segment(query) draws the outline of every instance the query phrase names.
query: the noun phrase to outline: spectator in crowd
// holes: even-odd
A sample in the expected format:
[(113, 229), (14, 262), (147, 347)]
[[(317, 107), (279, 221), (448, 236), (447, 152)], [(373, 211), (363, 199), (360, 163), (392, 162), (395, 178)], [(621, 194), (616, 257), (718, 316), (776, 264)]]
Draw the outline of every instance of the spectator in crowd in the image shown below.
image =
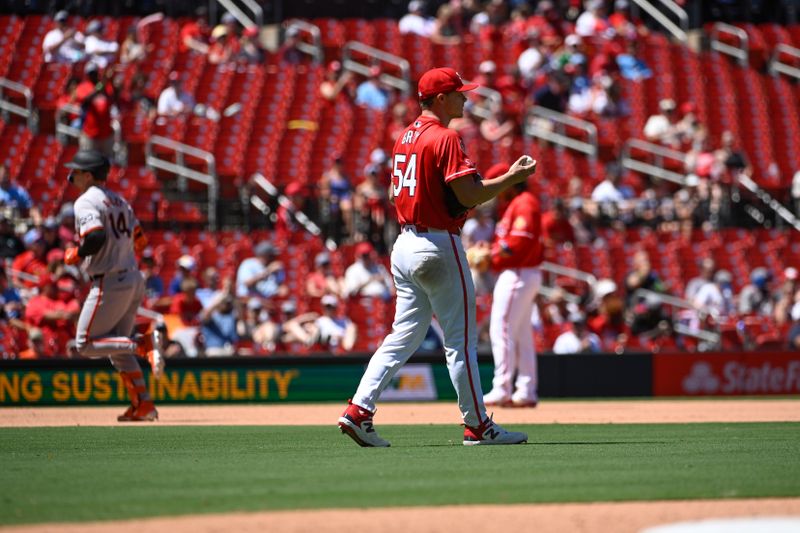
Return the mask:
[(195, 278), (187, 276), (181, 280), (179, 292), (173, 296), (169, 312), (174, 315), (178, 316), (183, 326), (188, 327), (195, 327), (199, 325), (200, 314), (203, 308), (201, 303), (197, 296), (198, 283)]
[(348, 318), (338, 313), (339, 301), (337, 297), (331, 294), (322, 297), (322, 314), (314, 320), (314, 325), (317, 342), (321, 347), (334, 353), (340, 353), (343, 351), (349, 351), (353, 348), (356, 338), (356, 325)]
[(145, 281), (145, 300), (150, 305), (154, 306), (155, 303), (165, 295), (164, 283), (159, 274), (156, 273), (156, 266), (155, 259), (152, 248), (149, 247), (142, 251), (140, 269)]
[(553, 353), (560, 354), (597, 353), (602, 350), (601, 341), (598, 335), (589, 330), (586, 323), (586, 316), (581, 312), (574, 312), (569, 315), (570, 328), (559, 335), (556, 340), (553, 347)]
[(467, 260), (473, 282), (476, 297), (478, 297), (492, 294), (496, 279), (495, 273), (490, 269), (491, 263), (491, 247), (490, 242), (484, 241), (480, 241), (465, 250)]
[(220, 23), (213, 28), (212, 35), (215, 30), (219, 31), (223, 29), (233, 38), (237, 36), (239, 31), (239, 27), (238, 22), (235, 16), (230, 12), (225, 12), (220, 19)]
[[(37, 281), (30, 277), (40, 277), (46, 274), (47, 268), (46, 253), (47, 255), (46, 245), (40, 231), (36, 229), (32, 229), (27, 232), (23, 238), (23, 241), (27, 250), (21, 254), (15, 257), (12, 263), (12, 268), (15, 272), (13, 277), (15, 285), (19, 287), (24, 287), (29, 289), (37, 286)], [(16, 274), (22, 272), (22, 277)]]
[(684, 293), (684, 299), (691, 302), (694, 299), (698, 292), (705, 284), (713, 282), (714, 274), (716, 271), (716, 263), (714, 259), (710, 257), (705, 257), (700, 263), (700, 271), (698, 276), (694, 277), (687, 282)]
[(696, 107), (694, 103), (688, 101), (681, 104), (679, 111), (680, 118), (676, 126), (678, 138), (682, 145), (688, 145), (694, 142), (703, 140), (709, 136), (706, 128), (699, 120)]
[(742, 171), (750, 166), (746, 155), (741, 149), (735, 137), (731, 131), (725, 130), (720, 137), (721, 145), (719, 149), (714, 152), (715, 159), (718, 167), (725, 169), (721, 172), (732, 172), (736, 170)]
[(614, 281), (609, 279), (600, 279), (594, 287), (593, 315), (587, 321), (588, 328), (600, 337), (603, 344), (603, 351), (613, 351), (627, 340), (627, 328), (624, 315), (625, 305), (623, 300), (617, 292), (618, 287)]
[(787, 343), (790, 350), (800, 350), (800, 290), (795, 295), (795, 303), (792, 312), (792, 323), (787, 336)]
[[(252, 341), (254, 345), (253, 349), (256, 354), (266, 350), (266, 347), (262, 347), (255, 342), (254, 337), (255, 333), (261, 325), (269, 321), (269, 313), (265, 310), (261, 299), (254, 297), (248, 299), (244, 307), (244, 311), (237, 321), (236, 328), (236, 333), (240, 340), (245, 342)], [(274, 351), (275, 346), (273, 345), (270, 351)]]
[(320, 298), (327, 294), (331, 294), (338, 297), (344, 295), (343, 281), (334, 274), (331, 266), (330, 255), (328, 252), (321, 252), (316, 255), (314, 262), (314, 270), (310, 273), (306, 279), (306, 295), (312, 298)]
[(236, 344), (239, 340), (237, 329), (238, 315), (233, 294), (230, 290), (218, 292), (200, 313), (199, 318), (201, 326), (205, 355), (209, 357), (235, 355)]
[(173, 117), (191, 113), (195, 104), (194, 100), (190, 94), (183, 90), (179, 72), (173, 71), (168, 75), (169, 84), (160, 94), (158, 100), (157, 109), (158, 115)]
[(644, 289), (656, 292), (665, 292), (666, 288), (656, 272), (653, 270), (647, 250), (637, 250), (634, 254), (632, 260), (632, 270), (625, 277), (626, 298), (630, 302), (633, 295), (638, 289)]
[(517, 60), (517, 66), (522, 77), (529, 83), (534, 82), (542, 72), (541, 69), (545, 66), (547, 58), (543, 49), (540, 36), (540, 31), (536, 28), (530, 28), (527, 33), (527, 47), (520, 55)]
[(148, 45), (140, 41), (139, 32), (137, 26), (133, 25), (128, 28), (124, 41), (120, 49), (120, 63), (124, 64), (135, 63), (139, 63), (145, 59), (148, 53), (154, 50), (154, 45)]
[(750, 283), (744, 286), (741, 291), (738, 299), (739, 303), (738, 308), (739, 314), (744, 315), (756, 315), (769, 316), (773, 314), (773, 306), (772, 295), (770, 291), (770, 285), (772, 281), (772, 275), (768, 269), (764, 267), (757, 267), (750, 273)]
[(479, 65), (478, 69), (479, 75), (475, 78), (474, 83), (476, 83), (482, 87), (497, 90), (497, 66), (495, 62), (491, 60), (484, 60)]
[(61, 242), (66, 243), (72, 243), (76, 241), (74, 207), (72, 202), (64, 202), (59, 211), (58, 220), (59, 224), (58, 233)]
[(35, 210), (32, 200), (27, 190), (11, 178), (11, 174), (6, 164), (0, 164), (0, 206), (11, 208), (17, 212), (22, 217), (27, 216), (31, 210)]
[(706, 282), (699, 288), (694, 296), (690, 301), (698, 310), (704, 310), (716, 317), (726, 317), (736, 312), (732, 287), (732, 274), (726, 270), (719, 270), (713, 274), (713, 279)]
[(236, 294), (238, 298), (255, 297), (268, 299), (275, 297), (285, 297), (288, 293), (288, 288), (285, 283), (286, 275), (283, 263), (277, 259), (277, 250), (269, 241), (262, 241), (254, 248), (255, 256), (244, 260), (240, 265), (237, 271)]
[(653, 74), (651, 70), (643, 60), (639, 57), (639, 42), (636, 38), (626, 41), (626, 52), (616, 55), (616, 61), (620, 74), (623, 78), (635, 81), (640, 81), (651, 78)]
[(398, 26), (400, 34), (414, 34), (423, 37), (428, 37), (433, 33), (434, 27), (434, 21), (424, 15), (425, 3), (419, 0), (411, 0), (408, 5), (408, 13), (399, 19)]
[(566, 35), (564, 30), (565, 26), (565, 21), (556, 8), (553, 2), (549, 0), (539, 0), (536, 5), (534, 15), (528, 18), (527, 23), (528, 28), (537, 30), (540, 34), (543, 44), (548, 45), (562, 40)]
[(27, 332), (27, 348), (19, 353), (18, 359), (22, 360), (45, 359), (56, 356), (56, 347), (47, 344), (42, 330), (35, 327), (30, 327)]
[(617, 204), (623, 202), (626, 198), (620, 186), (622, 178), (622, 174), (620, 166), (615, 163), (609, 163), (606, 167), (605, 178), (593, 190), (591, 196), (592, 201), (602, 204), (609, 203)]
[(301, 41), (300, 29), (292, 24), (286, 31), (284, 41), (277, 53), (278, 58), (280, 63), (296, 65), (302, 63), (305, 55), (298, 47)]
[[(470, 217), (466, 220), (462, 229), (461, 236), (464, 249), (466, 250), (480, 243), (491, 243), (494, 237), (495, 223), (494, 217), (496, 208), (496, 200), (492, 200), (476, 207), (472, 212)], [(492, 173), (492, 169), (488, 169), (487, 174)], [(501, 164), (505, 168), (505, 164)]]
[(382, 253), (387, 249), (384, 238), (389, 202), (386, 184), (382, 182), (387, 173), (383, 164), (375, 162), (367, 165), (365, 169), (365, 178), (356, 188), (353, 204), (355, 213), (355, 239), (364, 239), (370, 242)]
[(176, 262), (177, 270), (169, 284), (168, 289), (168, 294), (172, 296), (180, 293), (183, 280), (194, 277), (194, 273), (196, 266), (196, 260), (190, 255), (184, 253)]
[(349, 297), (375, 297), (387, 300), (391, 298), (394, 293), (394, 285), (391, 277), (384, 266), (376, 260), (374, 247), (369, 243), (363, 242), (356, 245), (355, 250), (356, 261), (345, 270), (345, 295)]
[(194, 20), (187, 22), (181, 27), (180, 34), (179, 51), (184, 52), (193, 51), (204, 55), (208, 53), (209, 47), (207, 43), (209, 30), (207, 23), (207, 8), (203, 5), (199, 5), (195, 10), (195, 16)]
[(776, 295), (776, 300), (774, 308), (774, 320), (778, 326), (783, 326), (792, 320), (793, 307), (795, 303), (795, 296), (800, 288), (800, 283), (798, 269), (794, 267), (788, 267), (784, 269), (783, 276), (784, 280)]
[[(285, 300), (280, 307), (280, 313), (273, 317), (265, 310), (259, 311), (257, 327), (252, 330), (252, 338), (257, 350), (269, 353), (285, 349), (286, 345), (303, 342), (295, 334), (288, 331), (299, 332), (302, 339), (306, 339), (306, 332), (296, 320), (296, 303), (292, 300)], [(261, 305), (260, 299), (250, 299), (248, 304), (255, 308), (257, 302)]]
[[(276, 213), (277, 219), (275, 222), (275, 231), (279, 239), (285, 239), (291, 242), (295, 242), (303, 238), (302, 232), (303, 226), (301, 222), (305, 207), (309, 199), (309, 189), (297, 181), (293, 181), (284, 188), (284, 193), (289, 202), (281, 202)], [(325, 194), (321, 191), (325, 188), (320, 188), (320, 195)]]
[(0, 260), (11, 260), (24, 253), (26, 249), (26, 247), (22, 240), (16, 233), (11, 220), (0, 210)]
[(20, 320), (23, 317), (25, 309), (19, 292), (16, 288), (10, 285), (5, 268), (0, 268), (0, 316), (3, 320), (12, 322)]
[(502, 105), (491, 106), (489, 116), (482, 121), (479, 128), (482, 138), (489, 143), (496, 143), (505, 146), (511, 146), (518, 131), (517, 124), (505, 111)]
[(25, 322), (29, 325), (41, 329), (47, 349), (63, 356), (67, 354), (67, 344), (74, 335), (75, 327), (80, 311), (80, 306), (76, 298), (69, 298), (65, 301), (60, 298), (56, 279), (48, 274), (44, 273), (40, 275), (38, 285), (40, 293), (29, 300), (25, 309)]
[(249, 64), (261, 64), (264, 60), (264, 50), (261, 45), (259, 39), (259, 30), (255, 27), (249, 27), (244, 29), (239, 40), (239, 50), (237, 58), (241, 62)]
[(555, 286), (545, 299), (543, 295), (537, 295), (538, 310), (542, 323), (546, 325), (566, 325), (570, 316), (580, 312), (580, 308), (577, 303), (569, 301), (567, 297), (567, 292), (562, 286)]
[[(80, 103), (78, 100), (76, 95), (78, 86), (81, 80), (75, 77), (70, 77), (65, 88), (65, 92), (60, 96), (56, 102), (56, 109), (60, 110), (66, 106), (71, 106), (78, 107)], [(77, 112), (67, 112), (65, 111), (63, 120), (70, 126), (77, 129), (80, 129), (82, 125), (82, 116)]]
[(114, 159), (114, 141), (112, 123), (112, 117), (118, 113), (114, 104), (116, 96), (113, 87), (105, 76), (101, 77), (100, 69), (96, 63), (91, 62), (86, 65), (84, 81), (80, 83), (76, 89), (76, 97), (80, 104), (83, 115), (82, 129), (79, 141), (80, 149), (85, 150), (98, 150), (110, 159)]
[(390, 98), (389, 92), (382, 86), (380, 79), (381, 69), (377, 66), (370, 67), (368, 78), (359, 85), (356, 90), (356, 94), (355, 103), (375, 110), (384, 111), (389, 108)]
[(542, 226), (542, 241), (545, 249), (552, 248), (559, 244), (574, 243), (576, 239), (574, 229), (569, 219), (569, 211), (564, 201), (560, 198), (556, 198), (553, 202), (553, 207), (542, 214), (541, 222)]
[(648, 118), (644, 128), (644, 136), (649, 141), (674, 146), (679, 145), (678, 119), (674, 100), (668, 98), (662, 99), (659, 103), (659, 113)]
[(201, 285), (197, 290), (197, 297), (205, 310), (220, 294), (230, 292), (232, 284), (232, 280), (227, 277), (221, 288), (220, 283), (220, 275), (216, 268), (212, 266), (208, 266), (203, 271), (201, 275)]
[(140, 114), (148, 120), (154, 119), (157, 114), (157, 110), (156, 101), (149, 96), (146, 91), (147, 79), (145, 74), (141, 72), (137, 72), (132, 78), (129, 90), (121, 95), (119, 99), (120, 109), (123, 115), (129, 114), (134, 115)]
[(408, 106), (403, 102), (401, 101), (396, 103), (392, 106), (391, 117), (387, 126), (384, 146), (393, 146), (395, 141), (402, 133), (409, 122), (408, 113)]
[(105, 69), (109, 64), (113, 62), (119, 49), (119, 44), (115, 41), (106, 40), (102, 38), (102, 33), (104, 26), (101, 21), (94, 19), (86, 27), (86, 35), (84, 43), (84, 50), (88, 61), (95, 64), (101, 69)]
[(208, 62), (213, 65), (228, 63), (233, 60), (238, 51), (238, 43), (225, 24), (215, 27), (211, 35), (212, 43), (209, 48), (208, 55)]
[(556, 72), (548, 76), (547, 83), (533, 94), (534, 104), (554, 111), (564, 113), (567, 107), (569, 96), (569, 81), (562, 72)]
[(58, 231), (59, 225), (58, 221), (55, 217), (49, 216), (43, 222), (40, 231), (45, 242), (46, 252), (49, 252), (55, 249), (59, 249), (63, 248), (64, 243), (62, 243)]
[[(317, 187), (327, 192), (323, 195), (327, 200), (329, 204), (320, 208), (329, 212), (329, 220), (343, 231), (343, 236), (353, 236), (353, 194), (351, 182), (344, 170), (342, 157), (336, 157), (330, 168), (323, 173)], [(333, 237), (335, 241), (340, 242), (337, 237), (341, 238), (341, 233)]]
[(326, 69), (325, 78), (320, 85), (320, 95), (327, 101), (331, 102), (335, 101), (342, 95), (350, 98), (354, 98), (353, 91), (349, 88), (353, 78), (352, 72), (343, 70), (341, 62), (334, 60), (329, 63)]
[(438, 9), (429, 38), (432, 43), (443, 45), (456, 45), (460, 44), (462, 39), (455, 15), (453, 6), (450, 4), (441, 4)]
[(74, 63), (82, 60), (84, 56), (84, 35), (68, 25), (67, 23), (69, 15), (66, 11), (60, 10), (54, 17), (55, 27), (48, 32), (45, 36), (43, 42), (44, 61), (48, 63)]
[(586, 37), (591, 36), (604, 36), (610, 28), (606, 12), (606, 8), (604, 0), (585, 0), (584, 5), (585, 11), (576, 19), (575, 32), (580, 36)]

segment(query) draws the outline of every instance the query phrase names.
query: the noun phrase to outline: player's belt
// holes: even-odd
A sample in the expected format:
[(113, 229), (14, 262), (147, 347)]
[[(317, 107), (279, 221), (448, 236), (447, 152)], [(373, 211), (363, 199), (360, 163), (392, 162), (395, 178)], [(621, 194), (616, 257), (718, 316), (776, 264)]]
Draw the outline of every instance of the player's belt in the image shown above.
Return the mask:
[(416, 233), (446, 233), (454, 235), (460, 235), (460, 230), (459, 232), (435, 228), (430, 228), (425, 226), (419, 225), (405, 224), (400, 228), (403, 230), (408, 230), (413, 231)]
[(102, 279), (107, 275), (117, 275), (124, 274), (128, 272), (128, 269), (124, 269), (122, 270), (106, 273), (96, 274), (89, 277), (93, 281)]

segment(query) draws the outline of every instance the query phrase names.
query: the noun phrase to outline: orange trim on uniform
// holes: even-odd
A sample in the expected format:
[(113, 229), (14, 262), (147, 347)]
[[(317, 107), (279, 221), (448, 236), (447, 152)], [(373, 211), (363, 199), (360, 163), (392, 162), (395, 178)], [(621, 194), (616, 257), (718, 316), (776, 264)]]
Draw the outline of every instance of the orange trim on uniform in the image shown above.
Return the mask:
[(451, 244), (459, 271), (462, 288), (463, 301), (464, 305), (464, 340), (465, 344), (464, 348), (465, 360), (470, 388), (473, 398), (474, 407), (478, 418), (478, 427), (482, 426), (483, 422), (476, 395), (469, 355), (468, 351), (469, 347), (469, 319), (468, 298), (464, 273), (459, 256), (457, 247), (452, 233), (450, 237)]
[(100, 225), (100, 226), (93, 227), (84, 232), (85, 233), (80, 234), (80, 238), (82, 239), (87, 235), (90, 233), (100, 230), (104, 229), (104, 226)]

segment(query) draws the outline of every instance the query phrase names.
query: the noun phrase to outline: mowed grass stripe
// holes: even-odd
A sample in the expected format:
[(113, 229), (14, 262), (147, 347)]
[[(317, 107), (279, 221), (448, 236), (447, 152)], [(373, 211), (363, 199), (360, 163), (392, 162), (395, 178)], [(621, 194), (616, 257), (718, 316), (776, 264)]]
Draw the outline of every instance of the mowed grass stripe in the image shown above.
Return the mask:
[(246, 510), (437, 505), (444, 504), (566, 502), (800, 496), (800, 423), (750, 423), (738, 424), (533, 425), (512, 427), (528, 431), (531, 443), (521, 446), (463, 447), (458, 426), (384, 426), (380, 432), (394, 444), (389, 449), (361, 449), (333, 427), (310, 426), (168, 427), (154, 425), (127, 427), (16, 428), (0, 430), (0, 485), (0, 524), (95, 520)]

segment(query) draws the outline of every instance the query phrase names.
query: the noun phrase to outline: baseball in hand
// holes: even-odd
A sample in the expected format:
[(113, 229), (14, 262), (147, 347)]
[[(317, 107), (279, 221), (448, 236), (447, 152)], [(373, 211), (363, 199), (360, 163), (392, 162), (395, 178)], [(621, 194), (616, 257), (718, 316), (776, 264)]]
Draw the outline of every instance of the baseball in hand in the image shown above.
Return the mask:
[(520, 163), (525, 166), (528, 166), (534, 162), (532, 161), (534, 161), (532, 157), (528, 155), (523, 155), (520, 160)]

